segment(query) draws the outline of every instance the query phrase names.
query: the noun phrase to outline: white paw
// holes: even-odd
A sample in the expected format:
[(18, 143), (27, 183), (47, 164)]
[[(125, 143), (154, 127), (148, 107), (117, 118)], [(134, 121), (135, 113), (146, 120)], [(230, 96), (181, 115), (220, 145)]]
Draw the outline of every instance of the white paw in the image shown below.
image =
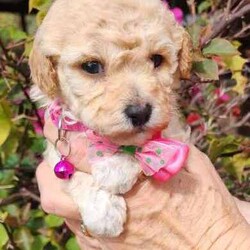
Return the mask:
[(94, 162), (92, 165), (92, 174), (95, 184), (102, 189), (104, 189), (114, 194), (121, 194), (125, 193), (131, 189), (137, 180), (139, 174), (141, 170), (138, 163), (135, 159), (128, 155), (120, 154), (122, 155), (115, 155), (108, 157), (104, 157), (99, 161)]
[(120, 235), (123, 230), (123, 226), (126, 220), (126, 204), (124, 198), (116, 195), (113, 195), (103, 190), (97, 189), (92, 189), (89, 194), (83, 209), (82, 212), (82, 217), (85, 225), (88, 231), (94, 235), (98, 236), (111, 237), (116, 237)]

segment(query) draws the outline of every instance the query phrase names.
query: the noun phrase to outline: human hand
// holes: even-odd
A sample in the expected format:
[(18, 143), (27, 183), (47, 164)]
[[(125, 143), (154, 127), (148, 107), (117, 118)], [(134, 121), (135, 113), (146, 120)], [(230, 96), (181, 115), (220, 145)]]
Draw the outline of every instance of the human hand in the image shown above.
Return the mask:
[[(53, 213), (66, 218), (66, 221), (72, 231), (76, 234), (78, 241), (82, 248), (87, 249), (137, 249), (142, 246), (145, 249), (210, 249), (225, 249), (229, 241), (232, 248), (241, 247), (240, 249), (250, 249), (249, 242), (245, 241), (246, 237), (250, 230), (246, 222), (240, 214), (231, 196), (225, 187), (210, 161), (206, 156), (193, 146), (191, 146), (190, 151), (189, 158), (184, 169), (177, 175), (166, 183), (158, 183), (151, 180), (147, 180), (137, 185), (129, 192), (125, 196), (128, 207), (128, 220), (125, 226), (125, 231), (120, 237), (112, 239), (106, 239), (100, 238), (97, 240), (84, 236), (80, 229), (80, 217), (74, 204), (70, 198), (60, 188), (60, 181), (53, 174), (53, 170), (45, 164), (38, 167), (37, 174), (38, 181), (41, 194), (42, 205), (46, 212)], [(85, 141), (81, 139), (76, 143), (75, 138), (79, 138), (75, 133), (71, 133), (70, 139), (75, 141), (72, 145), (72, 161), (78, 169), (80, 167), (76, 162), (83, 159), (85, 154)], [(54, 143), (57, 133), (56, 129), (48, 122), (45, 128), (45, 135)], [(51, 178), (49, 183), (53, 183), (54, 188), (45, 184)], [(88, 165), (84, 165), (84, 171), (90, 171)], [(233, 238), (233, 234), (237, 234), (237, 237)], [(61, 196), (60, 200), (54, 199)], [(83, 143), (81, 147), (78, 146)]]

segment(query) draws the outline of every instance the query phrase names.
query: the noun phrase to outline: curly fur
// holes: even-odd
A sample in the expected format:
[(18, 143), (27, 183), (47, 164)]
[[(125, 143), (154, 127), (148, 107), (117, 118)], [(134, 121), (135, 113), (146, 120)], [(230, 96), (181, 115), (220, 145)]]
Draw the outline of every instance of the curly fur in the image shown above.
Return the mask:
[[(38, 99), (47, 96), (47, 103), (59, 97), (73, 112), (75, 116), (90, 128), (114, 142), (123, 145), (139, 145), (150, 139), (155, 132), (167, 128), (176, 110), (174, 89), (179, 83), (180, 77), (185, 78), (189, 76), (191, 64), (191, 49), (189, 36), (180, 25), (175, 22), (173, 14), (163, 6), (160, 0), (56, 0), (37, 32), (30, 60), (31, 75), (36, 86), (33, 91), (33, 95)], [(137, 179), (140, 172), (139, 164), (131, 157), (118, 155), (92, 165), (92, 176), (89, 181), (89, 190), (81, 188), (81, 183), (87, 175), (78, 172), (71, 180), (66, 188), (78, 205), (86, 225), (92, 234), (111, 237), (119, 235), (123, 230), (123, 224), (126, 219), (126, 207), (123, 198), (118, 195), (131, 189)], [(125, 106), (132, 104), (143, 104), (150, 103), (153, 108), (152, 115), (144, 130), (135, 129), (124, 114)], [(81, 67), (82, 63), (91, 60), (99, 60), (104, 66), (104, 73), (97, 75), (91, 75), (83, 71)], [(154, 69), (151, 59), (152, 54), (161, 54), (164, 58), (164, 63), (160, 68)], [(49, 146), (45, 157), (50, 160), (52, 166), (58, 160), (53, 151), (53, 147)]]

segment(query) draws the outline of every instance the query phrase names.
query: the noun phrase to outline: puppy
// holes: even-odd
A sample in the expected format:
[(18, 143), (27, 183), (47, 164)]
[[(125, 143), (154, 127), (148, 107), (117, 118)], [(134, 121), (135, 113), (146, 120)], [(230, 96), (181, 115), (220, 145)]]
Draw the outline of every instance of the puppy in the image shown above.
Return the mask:
[[(34, 99), (39, 100), (48, 105), (57, 99), (61, 101), (63, 109), (68, 109), (75, 118), (89, 128), (116, 145), (142, 145), (157, 133), (161, 132), (173, 123), (174, 117), (177, 112), (174, 89), (179, 83), (180, 77), (185, 78), (189, 76), (191, 61), (191, 45), (189, 37), (183, 28), (177, 24), (171, 12), (165, 8), (161, 0), (57, 0), (50, 9), (36, 35), (33, 50), (30, 57), (30, 65), (32, 78), (35, 84), (33, 91)], [(65, 189), (73, 198), (80, 210), (84, 224), (90, 233), (97, 236), (114, 237), (121, 234), (126, 220), (126, 203), (121, 195), (130, 190), (136, 182), (141, 171), (140, 163), (132, 156), (128, 154), (119, 153), (91, 162), (92, 176), (77, 171), (66, 184)], [(49, 143), (44, 157), (53, 166), (60, 160), (54, 149), (53, 145)]]

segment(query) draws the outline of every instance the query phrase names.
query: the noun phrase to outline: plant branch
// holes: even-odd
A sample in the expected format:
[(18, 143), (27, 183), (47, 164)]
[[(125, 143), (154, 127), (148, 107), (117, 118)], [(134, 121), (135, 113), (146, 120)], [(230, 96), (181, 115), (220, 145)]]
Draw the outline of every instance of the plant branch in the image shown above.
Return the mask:
[(235, 4), (235, 9), (234, 7), (233, 13), (237, 12), (238, 10), (243, 8), (245, 5), (249, 4), (249, 0), (244, 0), (246, 1), (242, 0), (241, 1), (237, 1)]
[(19, 85), (21, 87), (22, 91), (26, 98), (28, 100), (32, 107), (33, 111), (34, 111), (37, 118), (37, 120), (41, 128), (43, 127), (43, 124), (40, 116), (38, 112), (37, 108), (35, 104), (31, 99), (29, 95), (24, 87), (20, 82)]
[(193, 18), (194, 21), (196, 14), (196, 8), (195, 1), (193, 0), (187, 0), (187, 4), (189, 8), (191, 14)]
[(0, 200), (0, 207), (8, 205), (13, 203), (19, 200), (21, 200), (25, 198), (31, 198), (31, 199), (40, 203), (40, 199), (39, 196), (33, 193), (25, 188), (23, 188), (19, 193), (15, 193), (11, 195), (7, 198), (2, 200)]
[[(4, 66), (4, 63), (15, 70), (16, 71), (20, 74), (22, 75), (26, 82), (30, 82), (30, 78), (29, 77), (23, 69), (19, 66), (20, 62), (20, 59), (17, 61), (12, 57), (8, 54), (8, 50), (5, 47), (1, 39), (0, 40), (0, 46), (2, 49), (6, 59), (6, 63), (4, 60), (3, 64)], [(26, 98), (31, 105), (32, 109), (34, 112), (37, 118), (37, 120), (40, 126), (43, 127), (43, 124), (40, 116), (39, 115), (37, 108), (35, 104), (31, 99), (24, 86), (19, 82), (21, 81), (17, 81), (19, 86), (20, 86), (23, 93)]]
[(242, 38), (243, 35), (244, 37), (244, 33), (249, 30), (250, 30), (250, 23), (248, 26), (247, 24), (244, 28), (234, 35), (235, 38)]
[(228, 0), (225, 14), (225, 17), (228, 18), (228, 16), (229, 16), (232, 5), (232, 0)]
[(10, 59), (8, 53), (8, 51), (6, 50), (4, 45), (1, 39), (0, 40), (0, 48), (2, 49), (3, 53), (7, 60), (9, 60)]
[(204, 46), (205, 45), (209, 42), (214, 38), (219, 36), (221, 32), (222, 32), (231, 24), (236, 20), (240, 18), (242, 18), (248, 13), (250, 13), (250, 4), (248, 5), (247, 5), (243, 8), (239, 9), (238, 11), (234, 12), (227, 17), (226, 18), (225, 14), (222, 22), (220, 18), (220, 21), (214, 25), (215, 28), (212, 34), (206, 39), (205, 40), (202, 45)]

